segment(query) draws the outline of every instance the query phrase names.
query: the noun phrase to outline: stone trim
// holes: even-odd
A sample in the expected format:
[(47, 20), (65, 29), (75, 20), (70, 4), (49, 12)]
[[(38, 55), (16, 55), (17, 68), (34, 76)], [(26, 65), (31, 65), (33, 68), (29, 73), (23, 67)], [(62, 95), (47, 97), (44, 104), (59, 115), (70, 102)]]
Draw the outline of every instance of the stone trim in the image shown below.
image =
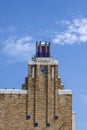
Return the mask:
[(0, 94), (27, 94), (28, 93), (27, 90), (15, 89), (0, 89)]
[(58, 61), (52, 58), (35, 58), (31, 60), (27, 63), (30, 65), (58, 65)]
[(65, 94), (72, 94), (72, 90), (58, 90), (58, 94), (60, 95)]
[(76, 129), (75, 122), (75, 112), (72, 112), (72, 130), (75, 130)]
[(31, 61), (30, 60), (29, 65), (58, 65), (58, 63), (56, 61), (54, 62), (55, 61), (51, 62), (39, 62)]

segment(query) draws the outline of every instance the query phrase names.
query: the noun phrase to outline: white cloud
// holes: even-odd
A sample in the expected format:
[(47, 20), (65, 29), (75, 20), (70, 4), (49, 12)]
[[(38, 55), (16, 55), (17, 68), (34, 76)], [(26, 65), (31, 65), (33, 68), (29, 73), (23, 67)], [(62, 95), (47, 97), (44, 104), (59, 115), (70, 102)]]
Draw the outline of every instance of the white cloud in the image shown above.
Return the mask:
[[(71, 20), (73, 21), (65, 21), (65, 20), (60, 23), (64, 26), (63, 27), (64, 29), (66, 24), (66, 29), (63, 30), (65, 31), (57, 32), (54, 36), (52, 42), (59, 44), (75, 44), (73, 43), (77, 44), (76, 43), (78, 44), (87, 42), (87, 18), (77, 18), (75, 19)], [(57, 24), (59, 24), (58, 22)]]
[[(54, 32), (54, 29), (50, 30), (46, 30), (46, 34), (45, 32), (44, 34), (45, 31), (40, 31), (39, 30), (40, 34), (36, 33), (34, 37), (38, 37), (38, 40), (40, 37), (40, 39), (45, 37), (45, 39), (52, 39), (52, 42), (58, 44), (75, 44), (86, 43), (87, 41), (87, 18), (78, 18), (74, 19), (72, 21), (68, 21), (64, 20), (60, 22), (56, 22), (57, 26), (61, 25), (60, 26), (60, 28), (55, 30)], [(15, 27), (11, 26), (7, 29), (8, 34), (11, 32), (11, 35), (9, 35), (5, 36), (9, 38), (3, 42), (3, 48), (1, 43), (0, 45), (1, 47), (0, 46), (1, 51), (0, 52), (1, 52), (7, 56), (7, 57), (11, 59), (10, 60), (14, 62), (15, 61), (26, 61), (32, 57), (34, 55), (35, 51), (35, 43), (33, 43), (33, 37), (29, 36), (25, 36), (17, 38), (17, 37), (12, 36), (14, 34), (15, 36), (15, 29), (16, 31)], [(4, 30), (0, 29), (0, 33), (3, 33), (3, 31)], [(10, 38), (9, 36), (11, 36)], [(57, 31), (58, 30), (60, 31)]]
[(4, 42), (2, 49), (2, 53), (8, 56), (9, 58), (10, 56), (10, 61), (13, 62), (21, 61), (25, 61), (29, 60), (32, 56), (35, 50), (34, 46), (35, 46), (33, 43), (33, 38), (30, 36), (26, 36), (24, 37), (19, 38), (11, 37), (9, 38), (5, 41)]
[(61, 25), (59, 24), (64, 25), (69, 25), (70, 23), (70, 21), (64, 20), (63, 21), (59, 22), (61, 21), (56, 21), (56, 24), (58, 24)]

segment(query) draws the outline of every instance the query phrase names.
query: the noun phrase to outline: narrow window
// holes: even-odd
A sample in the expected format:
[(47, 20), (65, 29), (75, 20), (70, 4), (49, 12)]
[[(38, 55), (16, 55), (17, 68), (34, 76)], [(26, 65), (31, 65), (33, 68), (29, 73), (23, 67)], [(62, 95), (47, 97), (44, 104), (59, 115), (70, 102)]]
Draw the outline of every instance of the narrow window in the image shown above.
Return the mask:
[(54, 77), (54, 67), (52, 65), (52, 80)]
[(36, 68), (32, 67), (32, 78), (36, 77), (35, 76), (35, 69)]

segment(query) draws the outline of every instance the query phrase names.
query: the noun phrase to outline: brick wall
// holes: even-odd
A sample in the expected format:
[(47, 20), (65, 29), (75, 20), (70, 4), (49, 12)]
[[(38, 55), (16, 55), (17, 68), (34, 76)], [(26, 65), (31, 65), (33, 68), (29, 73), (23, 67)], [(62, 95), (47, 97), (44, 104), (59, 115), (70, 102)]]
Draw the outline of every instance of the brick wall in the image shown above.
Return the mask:
[[(46, 129), (53, 130), (72, 130), (72, 94), (59, 94), (58, 91), (59, 89), (64, 90), (64, 86), (62, 85), (61, 84), (61, 78), (58, 78), (58, 65), (29, 65), (28, 72), (28, 77), (25, 78), (25, 84), (22, 85), (22, 89), (24, 89), (28, 91), (28, 94), (0, 94), (0, 130), (44, 130), (48, 130)], [(52, 78), (52, 75), (52, 66), (54, 69), (54, 74)], [(41, 70), (43, 68), (47, 69), (45, 70), (47, 71), (43, 73)], [(54, 116), (59, 116), (59, 119), (54, 119)], [(30, 115), (30, 119), (26, 119), (27, 114), (29, 117)], [(37, 128), (33, 126), (38, 124)], [(50, 125), (51, 126), (47, 127), (47, 122), (49, 126)], [(33, 74), (32, 72), (33, 70)]]

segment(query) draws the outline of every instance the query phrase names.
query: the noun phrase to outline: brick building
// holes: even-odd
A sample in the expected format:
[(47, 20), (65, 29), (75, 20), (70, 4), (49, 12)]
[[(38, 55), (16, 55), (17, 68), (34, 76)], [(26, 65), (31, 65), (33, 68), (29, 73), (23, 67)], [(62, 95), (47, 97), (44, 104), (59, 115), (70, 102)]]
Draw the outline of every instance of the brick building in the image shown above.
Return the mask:
[(28, 64), (28, 75), (25, 79), (25, 83), (22, 85), (22, 89), (21, 90), (13, 89), (0, 89), (0, 130), (49, 130), (75, 130), (74, 112), (72, 115), (72, 91), (70, 90), (66, 90), (64, 89), (64, 85), (61, 84), (61, 79), (58, 74), (58, 61), (57, 61), (51, 56), (50, 51), (50, 43), (45, 42), (45, 43), (40, 42), (36, 42), (36, 54)]

